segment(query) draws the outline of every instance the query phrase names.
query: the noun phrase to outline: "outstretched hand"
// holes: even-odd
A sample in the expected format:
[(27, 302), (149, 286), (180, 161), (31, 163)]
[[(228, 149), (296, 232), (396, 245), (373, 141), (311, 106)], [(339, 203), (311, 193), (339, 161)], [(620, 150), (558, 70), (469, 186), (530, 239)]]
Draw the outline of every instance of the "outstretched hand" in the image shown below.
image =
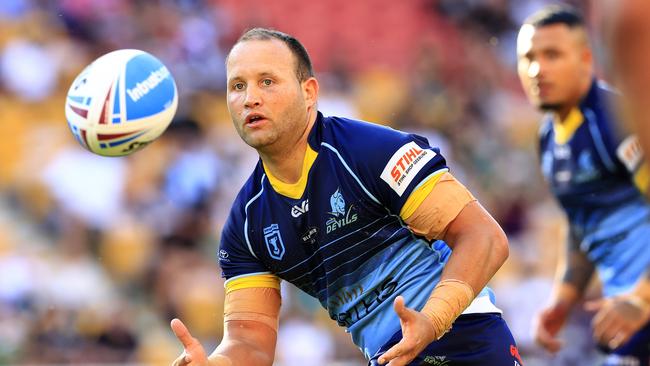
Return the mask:
[(399, 318), (402, 331), (402, 339), (377, 359), (380, 365), (386, 364), (388, 361), (388, 366), (401, 366), (406, 365), (410, 362), (432, 342), (443, 334), (437, 335), (434, 327), (430, 319), (422, 313), (406, 307), (402, 296), (398, 296), (394, 302), (394, 309)]
[(184, 347), (183, 353), (173, 362), (172, 366), (209, 366), (210, 364), (204, 349), (198, 340), (192, 336), (186, 326), (178, 319), (173, 319), (170, 324), (173, 331)]

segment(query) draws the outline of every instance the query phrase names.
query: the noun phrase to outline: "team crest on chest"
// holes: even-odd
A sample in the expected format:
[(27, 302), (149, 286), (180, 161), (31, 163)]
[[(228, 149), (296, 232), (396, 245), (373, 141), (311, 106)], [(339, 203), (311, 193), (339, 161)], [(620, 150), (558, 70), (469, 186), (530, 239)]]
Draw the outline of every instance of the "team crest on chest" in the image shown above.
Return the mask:
[(266, 245), (268, 251), (270, 256), (274, 259), (281, 260), (285, 253), (285, 247), (280, 234), (279, 227), (277, 224), (273, 224), (263, 229), (264, 237)]
[(332, 195), (330, 198), (331, 211), (328, 213), (333, 216), (326, 221), (326, 231), (328, 234), (340, 228), (357, 221), (358, 216), (354, 211), (354, 205), (350, 205), (346, 212), (346, 203), (339, 187)]

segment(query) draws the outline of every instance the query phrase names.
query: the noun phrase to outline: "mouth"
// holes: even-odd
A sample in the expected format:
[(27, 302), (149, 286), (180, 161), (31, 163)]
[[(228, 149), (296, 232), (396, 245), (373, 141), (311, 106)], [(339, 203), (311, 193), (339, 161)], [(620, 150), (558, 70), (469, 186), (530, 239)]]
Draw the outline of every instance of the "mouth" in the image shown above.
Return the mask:
[(264, 115), (257, 113), (252, 113), (245, 117), (245, 126), (247, 126), (254, 127), (258, 125), (262, 122), (266, 120), (266, 118)]
[(548, 93), (552, 86), (550, 83), (546, 82), (538, 82), (533, 85), (533, 89), (536, 95), (545, 95)]

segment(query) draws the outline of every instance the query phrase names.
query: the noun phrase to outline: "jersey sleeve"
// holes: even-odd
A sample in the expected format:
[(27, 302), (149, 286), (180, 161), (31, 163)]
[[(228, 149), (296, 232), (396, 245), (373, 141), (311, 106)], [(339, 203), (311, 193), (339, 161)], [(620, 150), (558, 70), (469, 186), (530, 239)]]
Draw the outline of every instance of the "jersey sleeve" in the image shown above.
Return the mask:
[(219, 264), (222, 270), (222, 276), (229, 282), (232, 280), (249, 276), (269, 274), (272, 273), (256, 258), (246, 240), (245, 236), (243, 214), (241, 220), (238, 220), (238, 213), (233, 210), (230, 215), (222, 231), (218, 256), (219, 260)]
[(619, 165), (624, 166), (629, 175), (631, 180), (642, 194), (647, 194), (650, 187), (650, 168), (645, 157), (637, 135), (632, 130), (628, 122), (629, 117), (622, 106), (625, 102), (623, 96), (603, 88), (602, 95), (602, 107), (604, 115), (602, 126), (605, 135), (609, 137), (610, 155), (615, 157)]
[(399, 215), (412, 192), (431, 178), (448, 171), (445, 159), (438, 148), (430, 146), (427, 139), (418, 135), (406, 133), (382, 126), (364, 123), (349, 128), (350, 138), (345, 141), (348, 152), (358, 173), (362, 184), (379, 203), (387, 207), (392, 213)]

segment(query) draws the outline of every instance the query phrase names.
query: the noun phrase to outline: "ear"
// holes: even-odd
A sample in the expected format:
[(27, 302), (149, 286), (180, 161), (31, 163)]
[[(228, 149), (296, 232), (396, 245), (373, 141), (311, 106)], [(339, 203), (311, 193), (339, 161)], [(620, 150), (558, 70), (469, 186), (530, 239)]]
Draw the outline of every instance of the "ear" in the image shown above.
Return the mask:
[(308, 107), (310, 107), (316, 104), (318, 99), (319, 87), (318, 81), (313, 77), (311, 77), (303, 82), (302, 83), (302, 89), (304, 98), (306, 103)]

